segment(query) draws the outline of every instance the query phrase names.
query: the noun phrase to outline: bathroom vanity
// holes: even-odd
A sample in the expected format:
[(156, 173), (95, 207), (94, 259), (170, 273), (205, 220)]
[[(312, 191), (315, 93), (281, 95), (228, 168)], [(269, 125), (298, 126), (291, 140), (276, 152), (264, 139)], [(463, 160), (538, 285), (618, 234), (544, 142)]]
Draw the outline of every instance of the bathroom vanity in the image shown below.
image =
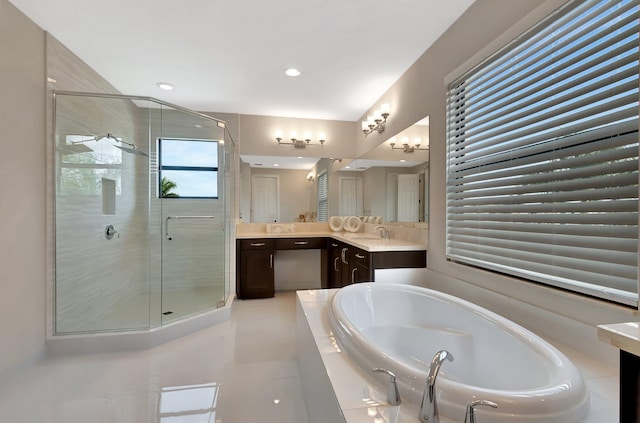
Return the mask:
[(275, 291), (274, 268), (278, 250), (302, 250), (309, 249), (320, 250), (321, 260), (321, 288), (338, 288), (355, 283), (375, 281), (375, 270), (380, 269), (413, 268), (426, 268), (426, 245), (418, 243), (394, 239), (384, 240), (374, 233), (351, 233), (324, 231), (304, 233), (298, 232), (276, 233), (239, 233), (236, 238), (237, 257), (236, 264), (236, 294), (239, 299), (261, 298), (272, 297)]

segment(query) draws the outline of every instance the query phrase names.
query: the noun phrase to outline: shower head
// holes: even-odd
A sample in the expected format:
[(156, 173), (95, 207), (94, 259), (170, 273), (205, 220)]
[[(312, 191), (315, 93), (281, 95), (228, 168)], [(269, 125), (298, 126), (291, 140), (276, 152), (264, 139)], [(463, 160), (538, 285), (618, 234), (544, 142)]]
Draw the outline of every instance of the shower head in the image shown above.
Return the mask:
[(137, 155), (148, 157), (147, 153), (143, 151), (138, 149), (135, 145), (126, 143), (125, 144), (131, 145), (131, 147), (127, 146), (124, 146), (114, 145), (114, 147), (118, 148), (126, 152)]
[(111, 144), (115, 147), (132, 154), (144, 156), (148, 157), (148, 154), (143, 151), (139, 150), (135, 144), (126, 142), (119, 139), (112, 135), (113, 134), (108, 133), (105, 138), (112, 139), (117, 142), (124, 145), (119, 145)]
[(116, 137), (110, 133), (105, 134), (107, 135), (101, 136), (92, 136), (89, 138), (77, 141), (73, 141), (66, 147), (73, 147), (72, 150), (79, 150), (74, 152), (88, 152), (93, 150), (88, 147), (84, 146), (84, 143), (93, 141), (98, 142), (104, 139), (112, 140), (122, 145), (117, 145), (113, 143), (110, 144), (124, 151), (129, 153), (148, 157), (148, 154), (143, 151), (139, 150), (135, 144), (129, 143), (121, 140)]
[(81, 153), (93, 152), (93, 149), (83, 144), (70, 143), (72, 144), (65, 144), (58, 147), (58, 151), (59, 151), (64, 155), (76, 154)]

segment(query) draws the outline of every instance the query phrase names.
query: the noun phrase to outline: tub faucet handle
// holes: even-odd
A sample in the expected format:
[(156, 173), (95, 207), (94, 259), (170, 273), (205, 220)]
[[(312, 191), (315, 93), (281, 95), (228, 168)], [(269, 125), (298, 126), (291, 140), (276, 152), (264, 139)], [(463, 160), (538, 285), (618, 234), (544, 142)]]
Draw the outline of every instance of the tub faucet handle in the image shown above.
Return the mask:
[(387, 397), (387, 402), (391, 405), (399, 405), (401, 401), (396, 381), (396, 375), (392, 372), (386, 369), (382, 368), (374, 368), (372, 372), (379, 373), (384, 373), (390, 376), (390, 382), (388, 386)]
[(475, 410), (475, 406), (488, 406), (493, 408), (497, 408), (499, 406), (495, 403), (487, 400), (477, 400), (473, 401), (467, 405), (464, 423), (476, 423)]

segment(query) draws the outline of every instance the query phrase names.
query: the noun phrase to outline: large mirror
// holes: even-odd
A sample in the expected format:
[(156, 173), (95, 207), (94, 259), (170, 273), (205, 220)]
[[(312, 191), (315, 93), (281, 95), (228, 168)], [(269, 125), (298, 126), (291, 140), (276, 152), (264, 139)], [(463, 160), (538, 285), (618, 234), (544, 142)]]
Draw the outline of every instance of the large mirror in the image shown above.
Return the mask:
[(243, 222), (295, 222), (326, 221), (329, 216), (340, 215), (374, 216), (385, 222), (397, 222), (407, 225), (428, 223), (429, 199), (429, 123), (426, 117), (400, 133), (391, 137), (374, 149), (357, 158), (320, 158), (241, 155), (241, 176), (240, 217)]

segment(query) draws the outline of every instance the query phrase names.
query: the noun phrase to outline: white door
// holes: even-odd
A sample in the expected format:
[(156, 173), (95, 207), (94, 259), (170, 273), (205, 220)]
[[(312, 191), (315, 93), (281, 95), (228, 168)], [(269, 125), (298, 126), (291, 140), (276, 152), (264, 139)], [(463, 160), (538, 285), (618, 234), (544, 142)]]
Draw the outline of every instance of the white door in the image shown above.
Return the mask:
[(387, 222), (397, 222), (398, 196), (398, 174), (387, 174), (387, 214), (385, 218)]
[(410, 174), (408, 175), (398, 175), (398, 208), (397, 210), (399, 222), (418, 222), (419, 216), (419, 176), (416, 174)]
[(363, 180), (359, 177), (341, 177), (339, 181), (339, 214), (343, 216), (359, 216), (363, 214)]
[(279, 221), (279, 180), (277, 175), (254, 175), (252, 178), (252, 197), (251, 222), (275, 222)]

